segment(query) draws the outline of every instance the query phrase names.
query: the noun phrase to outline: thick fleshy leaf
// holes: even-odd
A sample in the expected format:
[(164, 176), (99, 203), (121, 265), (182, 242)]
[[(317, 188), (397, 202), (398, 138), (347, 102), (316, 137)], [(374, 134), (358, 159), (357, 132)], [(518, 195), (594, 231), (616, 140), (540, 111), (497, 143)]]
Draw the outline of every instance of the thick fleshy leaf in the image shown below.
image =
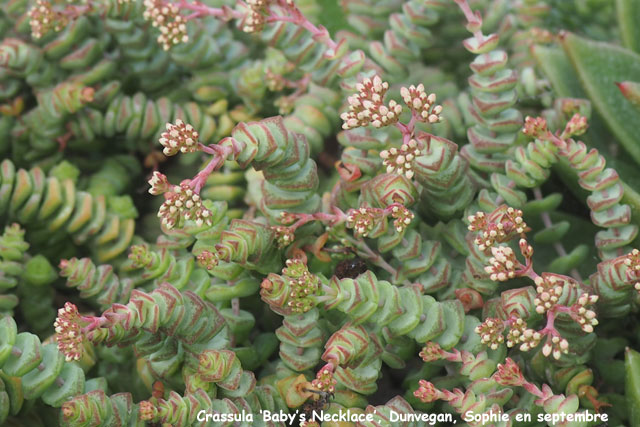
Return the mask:
[(632, 51), (610, 44), (588, 40), (571, 33), (563, 33), (561, 37), (561, 43), (573, 65), (585, 91), (589, 96), (595, 108), (603, 118), (612, 132), (636, 162), (640, 163), (640, 144), (637, 138), (637, 125), (640, 121), (640, 111), (627, 108), (628, 102), (618, 89), (615, 83), (635, 79), (640, 73), (640, 56)]
[(640, 425), (640, 353), (628, 347), (625, 354), (626, 376), (625, 390), (629, 415), (628, 413), (630, 425)]
[(640, 21), (640, 3), (636, 0), (616, 0), (616, 5), (618, 24), (620, 31), (623, 44), (628, 48), (636, 52), (640, 53), (640, 27), (638, 24)]

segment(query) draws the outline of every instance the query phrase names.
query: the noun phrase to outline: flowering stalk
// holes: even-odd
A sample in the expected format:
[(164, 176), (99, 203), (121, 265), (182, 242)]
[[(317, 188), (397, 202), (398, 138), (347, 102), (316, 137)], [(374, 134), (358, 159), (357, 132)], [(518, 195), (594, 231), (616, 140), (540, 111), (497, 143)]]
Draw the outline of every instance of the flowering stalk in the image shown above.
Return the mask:
[[(436, 388), (432, 383), (425, 380), (420, 380), (418, 389), (414, 392), (414, 396), (424, 403), (428, 403), (438, 400), (447, 401), (457, 412), (466, 416), (470, 413), (475, 414), (491, 413), (495, 415), (505, 412), (502, 406), (512, 395), (511, 387), (521, 387), (536, 397), (534, 403), (543, 408), (547, 414), (572, 414), (577, 413), (579, 406), (579, 400), (575, 394), (567, 397), (554, 394), (550, 386), (543, 384), (541, 388), (525, 379), (519, 366), (512, 359), (507, 357), (504, 363), (497, 365), (497, 370), (488, 378), (478, 379), (468, 386), (466, 392), (456, 388), (452, 391)], [(445, 352), (440, 357), (455, 359), (452, 355)], [(496, 390), (496, 385), (506, 387), (501, 390)], [(433, 354), (437, 350), (433, 348), (427, 352)], [(470, 425), (483, 425), (479, 422), (474, 422)], [(495, 366), (489, 370), (495, 371)]]
[(620, 204), (624, 191), (615, 170), (606, 167), (606, 160), (594, 149), (588, 150), (584, 143), (575, 141), (572, 137), (581, 135), (586, 132), (588, 125), (586, 117), (576, 112), (562, 129), (553, 134), (548, 128), (546, 120), (542, 118), (527, 117), (523, 131), (525, 134), (552, 145), (560, 156), (566, 159), (576, 170), (580, 171), (579, 185), (592, 193), (587, 202), (591, 210), (591, 217), (593, 224), (607, 229), (596, 233), (596, 245), (599, 249), (599, 253), (602, 259), (614, 258), (625, 253), (628, 248), (624, 246), (632, 241), (637, 234), (638, 230), (637, 226), (630, 223), (631, 214), (629, 205)]
[[(117, 344), (121, 346), (134, 344), (134, 348), (141, 356), (148, 352), (146, 343), (151, 337), (144, 332), (155, 334), (158, 338), (171, 337), (180, 341), (185, 347), (188, 356), (197, 358), (200, 351), (210, 345), (215, 346), (215, 342), (221, 338), (224, 342), (227, 331), (224, 319), (213, 305), (202, 300), (191, 292), (181, 293), (171, 286), (165, 283), (147, 295), (139, 290), (132, 291), (131, 299), (127, 305), (115, 304), (100, 316), (81, 316), (74, 304), (66, 303), (64, 308), (60, 309), (55, 325), (58, 348), (65, 356), (67, 360), (78, 360), (82, 357), (85, 341), (94, 344), (105, 343), (110, 346)], [(173, 345), (166, 349), (171, 354)]]
[[(496, 318), (488, 318), (480, 325), (475, 328), (483, 343), (495, 350), (504, 342), (503, 330), (509, 329), (507, 346), (511, 347), (520, 344), (520, 351), (527, 351), (537, 346), (545, 336), (546, 341), (542, 348), (542, 354), (558, 359), (569, 351), (569, 343), (554, 326), (557, 315), (566, 315), (578, 324), (585, 333), (593, 333), (593, 326), (597, 325), (596, 313), (588, 307), (596, 303), (599, 297), (590, 293), (589, 288), (569, 277), (551, 273), (538, 274), (534, 271), (532, 259), (533, 249), (526, 239), (527, 226), (523, 219), (521, 211), (502, 205), (489, 215), (479, 212), (467, 218), (470, 224), (468, 228), (478, 236), (474, 241), (480, 251), (491, 255), (485, 270), (492, 281), (505, 281), (518, 277), (527, 277), (534, 282), (536, 295), (533, 301), (536, 313), (546, 316), (547, 324), (539, 331), (528, 328), (524, 319), (516, 315), (512, 315), (503, 320)], [(517, 237), (521, 237), (518, 244), (521, 253), (526, 260), (525, 264), (520, 263), (511, 248), (504, 244)]]

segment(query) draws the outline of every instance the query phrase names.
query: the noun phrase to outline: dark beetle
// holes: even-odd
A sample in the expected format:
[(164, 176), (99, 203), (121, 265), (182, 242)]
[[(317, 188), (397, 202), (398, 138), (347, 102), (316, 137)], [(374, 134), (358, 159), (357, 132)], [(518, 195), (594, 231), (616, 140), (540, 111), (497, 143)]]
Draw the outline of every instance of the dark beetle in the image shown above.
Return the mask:
[(314, 400), (312, 399), (304, 404), (303, 409), (307, 420), (313, 420), (313, 412), (320, 412), (324, 411), (326, 407), (330, 404), (331, 400), (334, 396), (334, 393), (330, 392), (326, 392), (306, 389), (309, 391), (318, 394), (319, 398)]
[(334, 274), (338, 279), (349, 278), (353, 279), (360, 275), (368, 270), (366, 263), (360, 258), (356, 256), (355, 258), (340, 261), (335, 269)]

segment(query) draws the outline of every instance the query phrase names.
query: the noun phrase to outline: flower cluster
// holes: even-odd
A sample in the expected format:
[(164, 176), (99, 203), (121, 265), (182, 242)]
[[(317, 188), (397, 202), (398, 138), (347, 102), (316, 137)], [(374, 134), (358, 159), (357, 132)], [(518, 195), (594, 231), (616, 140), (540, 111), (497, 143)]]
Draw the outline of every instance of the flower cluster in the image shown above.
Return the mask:
[(570, 316), (579, 324), (584, 332), (589, 333), (593, 332), (593, 327), (599, 323), (596, 317), (596, 312), (587, 308), (587, 307), (596, 303), (599, 298), (597, 295), (590, 295), (587, 293), (583, 293), (578, 299), (576, 303), (571, 306)]
[(194, 221), (198, 227), (203, 225), (212, 226), (211, 211), (204, 207), (201, 199), (188, 184), (184, 183), (178, 186), (174, 186), (172, 191), (164, 193), (165, 201), (160, 207), (157, 215), (161, 220), (163, 225), (170, 229), (181, 225), (182, 219)]
[(559, 277), (555, 275), (545, 275), (536, 277), (535, 281), (537, 294), (534, 303), (536, 306), (536, 313), (543, 314), (552, 309), (557, 303), (564, 290), (565, 282)]
[(54, 10), (52, 5), (49, 1), (43, 0), (37, 0), (35, 5), (28, 11), (29, 22), (33, 39), (39, 39), (52, 30), (59, 31), (68, 24), (68, 20), (66, 16), (60, 12)]
[(509, 247), (505, 245), (500, 245), (490, 247), (492, 256), (489, 260), (490, 265), (485, 267), (485, 271), (489, 274), (492, 281), (505, 281), (516, 277), (516, 270), (520, 264), (518, 260), (516, 259), (514, 251)]
[(294, 232), (291, 227), (281, 226), (271, 226), (272, 230), (274, 230), (275, 234), (275, 239), (279, 248), (283, 248), (288, 246), (295, 240), (295, 236)]
[(626, 255), (623, 262), (627, 268), (625, 273), (628, 280), (633, 283), (634, 288), (640, 293), (640, 251), (637, 249), (633, 249), (630, 253)]
[(287, 304), (295, 313), (303, 313), (308, 311), (316, 304), (312, 297), (316, 294), (319, 284), (318, 277), (309, 272), (306, 264), (301, 259), (288, 259), (285, 267), (282, 272), (284, 276), (286, 276), (290, 286), (290, 291), (289, 295), (290, 299)]
[(498, 348), (500, 344), (504, 342), (504, 335), (503, 337), (504, 326), (503, 322), (497, 318), (488, 318), (481, 324), (475, 327), (475, 331), (480, 337), (483, 344), (487, 345), (494, 350)]
[(144, 0), (145, 11), (144, 18), (151, 21), (153, 26), (161, 30), (157, 40), (164, 50), (168, 50), (175, 45), (188, 42), (189, 38), (187, 34), (186, 22), (185, 18), (181, 15), (178, 7), (174, 4), (160, 0)]
[(414, 214), (408, 209), (403, 205), (396, 204), (391, 207), (391, 215), (394, 220), (393, 224), (395, 228), (398, 233), (402, 233), (411, 223), (414, 218)]
[(433, 93), (427, 95), (423, 84), (419, 84), (417, 87), (412, 84), (409, 88), (403, 87), (401, 88), (400, 93), (406, 105), (412, 110), (414, 114), (420, 121), (432, 123), (436, 123), (442, 120), (441, 114), (443, 109), (441, 105), (434, 105), (436, 100), (436, 95)]
[(83, 336), (80, 326), (81, 317), (76, 306), (70, 302), (66, 302), (64, 307), (58, 310), (58, 315), (55, 321), (54, 326), (56, 334), (55, 338), (60, 352), (65, 355), (65, 361), (79, 360), (82, 355)]
[(349, 111), (342, 113), (341, 117), (344, 122), (343, 129), (351, 129), (364, 126), (371, 124), (377, 128), (390, 125), (397, 122), (398, 118), (402, 111), (402, 106), (393, 100), (390, 101), (388, 105), (384, 105), (384, 97), (390, 85), (377, 75), (372, 78), (366, 78), (355, 86), (359, 93), (348, 97)]
[(163, 152), (166, 156), (173, 156), (179, 152), (188, 153), (197, 151), (199, 143), (198, 141), (199, 135), (197, 131), (189, 124), (185, 124), (181, 119), (177, 119), (175, 124), (167, 123), (166, 126), (166, 131), (162, 133), (159, 142), (164, 147)]
[(358, 209), (352, 209), (347, 212), (347, 219), (346, 224), (347, 228), (354, 229), (354, 235), (357, 237), (366, 237), (382, 219), (382, 211), (379, 209), (367, 207), (362, 207)]
[(387, 150), (383, 150), (380, 152), (380, 156), (383, 160), (383, 164), (386, 168), (387, 173), (395, 173), (406, 176), (410, 180), (414, 175), (413, 166), (413, 162), (415, 158), (421, 155), (421, 150), (416, 140), (412, 138), (409, 142), (401, 145), (400, 149), (393, 147)]
[(496, 243), (504, 243), (519, 235), (521, 235), (527, 230), (527, 226), (522, 217), (523, 214), (521, 210), (502, 205), (488, 215), (482, 212), (478, 212), (468, 217), (469, 224), (468, 229), (473, 232), (477, 232), (478, 236), (474, 241), (481, 251), (486, 251)]
[(329, 393), (334, 393), (337, 382), (333, 375), (333, 371), (328, 366), (324, 366), (322, 369), (320, 369), (316, 375), (316, 377), (311, 383), (313, 387), (321, 391)]

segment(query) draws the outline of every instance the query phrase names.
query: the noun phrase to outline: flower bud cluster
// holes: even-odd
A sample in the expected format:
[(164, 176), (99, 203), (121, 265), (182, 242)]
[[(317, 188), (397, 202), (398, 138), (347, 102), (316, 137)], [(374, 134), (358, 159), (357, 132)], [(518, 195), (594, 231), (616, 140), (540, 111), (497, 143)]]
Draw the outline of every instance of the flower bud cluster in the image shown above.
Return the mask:
[(64, 355), (67, 362), (80, 359), (82, 355), (82, 349), (83, 337), (80, 325), (81, 319), (77, 307), (70, 302), (66, 302), (64, 307), (58, 310), (58, 315), (54, 323), (54, 327), (56, 333), (55, 337), (59, 351)]
[(563, 140), (574, 136), (578, 136), (583, 135), (587, 130), (588, 126), (587, 117), (583, 116), (576, 112), (572, 117), (567, 123), (564, 130), (560, 136)]
[(424, 403), (429, 403), (434, 401), (439, 398), (441, 393), (432, 383), (425, 380), (419, 380), (419, 388), (414, 392), (414, 396)]
[(507, 339), (506, 343), (509, 348), (513, 347), (518, 344), (521, 340), (527, 328), (526, 322), (521, 318), (516, 318), (511, 324), (507, 335)]
[(194, 221), (198, 227), (203, 225), (212, 226), (212, 216), (211, 211), (204, 207), (201, 199), (188, 184), (183, 184), (173, 187), (173, 191), (165, 193), (165, 201), (161, 206), (158, 212), (158, 216), (161, 220), (162, 224), (170, 229), (181, 225), (182, 219)]
[(490, 279), (493, 281), (506, 281), (515, 277), (517, 268), (520, 264), (515, 255), (514, 251), (509, 247), (505, 245), (501, 245), (499, 246), (494, 246), (490, 247), (492, 256), (489, 260), (490, 266), (485, 266), (485, 270), (489, 275)]
[(548, 132), (547, 123), (545, 119), (541, 117), (536, 117), (526, 116), (525, 123), (522, 132), (526, 135), (531, 137), (538, 138), (542, 136)]
[(494, 350), (498, 348), (500, 344), (504, 342), (504, 335), (503, 337), (504, 325), (501, 319), (495, 318), (488, 318), (481, 324), (475, 327), (475, 332), (480, 336), (482, 343)]
[(550, 335), (547, 340), (542, 349), (542, 353), (545, 357), (549, 357), (551, 354), (557, 361), (564, 354), (568, 354), (569, 344), (567, 340), (557, 335)]
[(519, 341), (520, 345), (519, 349), (522, 351), (528, 351), (538, 346), (544, 336), (541, 333), (529, 328), (526, 328), (519, 337)]
[(186, 21), (184, 17), (179, 12), (179, 8), (174, 4), (160, 0), (144, 0), (145, 11), (143, 15), (145, 19), (151, 21), (153, 26), (161, 30), (157, 40), (164, 50), (168, 50), (175, 45), (188, 42), (189, 38), (187, 34)]
[[(261, 32), (266, 22), (265, 12), (267, 11), (265, 9), (273, 0), (246, 0), (245, 3), (248, 8), (247, 13), (244, 18), (241, 25), (242, 31), (249, 33)], [(289, 6), (293, 6), (293, 0), (287, 0), (286, 3)]]
[(429, 341), (431, 342), (427, 342), (420, 352), (419, 355), (424, 362), (433, 362), (439, 360), (443, 357), (443, 351), (439, 344)]
[(386, 173), (394, 173), (404, 175), (409, 179), (410, 179), (414, 176), (413, 165), (415, 158), (421, 155), (421, 150), (416, 140), (412, 138), (408, 143), (404, 143), (399, 149), (393, 147), (388, 150), (384, 150), (380, 152), (380, 156), (383, 160), (383, 164), (386, 168)]
[(583, 293), (578, 299), (576, 303), (571, 306), (570, 315), (581, 327), (584, 332), (589, 333), (593, 332), (595, 326), (599, 323), (596, 317), (596, 312), (587, 308), (589, 306), (596, 303), (599, 299), (599, 295), (590, 295), (587, 293)]
[(153, 420), (156, 416), (158, 411), (154, 404), (150, 401), (144, 400), (138, 404), (139, 409), (138, 412), (138, 416), (139, 420), (144, 421), (149, 421)]
[(279, 222), (282, 224), (286, 225), (290, 225), (294, 223), (297, 219), (297, 218), (296, 214), (290, 212), (282, 211), (280, 214)]
[(35, 5), (28, 11), (29, 23), (31, 28), (32, 38), (39, 39), (51, 31), (60, 31), (68, 24), (68, 20), (66, 16), (60, 12), (54, 10), (52, 5), (49, 1), (43, 0), (37, 0)]
[(526, 231), (527, 226), (522, 217), (523, 214), (521, 210), (502, 205), (488, 215), (481, 212), (475, 214), (468, 217), (469, 224), (468, 229), (474, 232), (478, 232), (478, 236), (474, 241), (478, 246), (481, 251), (486, 251), (496, 243), (502, 243), (510, 240), (517, 235), (521, 235)]
[(148, 265), (152, 262), (153, 258), (152, 254), (149, 250), (148, 246), (140, 244), (142, 245), (135, 245), (131, 246), (130, 251), (128, 258), (132, 261), (134, 266), (141, 268)]
[(211, 270), (218, 265), (218, 256), (213, 252), (207, 250), (203, 250), (200, 254), (197, 255), (197, 260), (200, 265), (208, 270)]
[(505, 386), (522, 386), (526, 381), (519, 366), (510, 358), (507, 357), (504, 364), (497, 364), (497, 372), (493, 375), (493, 379), (499, 384)]
[(165, 175), (157, 171), (154, 171), (151, 178), (148, 182), (150, 186), (149, 193), (153, 195), (159, 195), (171, 190), (172, 186)]
[(522, 351), (528, 351), (535, 347), (539, 344), (543, 337), (541, 333), (527, 327), (527, 324), (525, 320), (521, 318), (514, 318), (510, 324), (506, 343), (509, 348), (515, 347), (516, 345), (520, 344), (519, 349)]
[(349, 111), (342, 113), (341, 117), (344, 122), (343, 129), (351, 129), (364, 126), (371, 124), (377, 128), (390, 125), (397, 122), (403, 107), (393, 100), (390, 101), (388, 105), (384, 105), (384, 96), (390, 86), (377, 75), (372, 78), (366, 78), (355, 86), (359, 93), (348, 97)]
[(288, 259), (285, 267), (282, 272), (287, 279), (290, 287), (289, 300), (287, 304), (295, 313), (303, 313), (308, 311), (316, 305), (315, 301), (312, 297), (317, 292), (319, 284), (318, 277), (310, 273), (305, 263), (299, 259)]
[(243, 21), (242, 26), (242, 31), (249, 33), (253, 33), (262, 31), (266, 20), (260, 9), (256, 8), (250, 7)]
[(403, 87), (401, 88), (400, 93), (405, 103), (414, 113), (418, 120), (423, 122), (436, 123), (442, 120), (441, 114), (443, 109), (441, 105), (434, 105), (436, 100), (436, 95), (433, 93), (427, 95), (423, 84), (419, 84), (417, 87), (412, 84), (409, 88)]
[(188, 153), (197, 151), (199, 142), (198, 143), (199, 133), (189, 124), (185, 124), (181, 119), (177, 119), (175, 124), (167, 123), (166, 126), (166, 131), (162, 133), (159, 142), (164, 147), (163, 152), (166, 156), (173, 156), (179, 152)]

